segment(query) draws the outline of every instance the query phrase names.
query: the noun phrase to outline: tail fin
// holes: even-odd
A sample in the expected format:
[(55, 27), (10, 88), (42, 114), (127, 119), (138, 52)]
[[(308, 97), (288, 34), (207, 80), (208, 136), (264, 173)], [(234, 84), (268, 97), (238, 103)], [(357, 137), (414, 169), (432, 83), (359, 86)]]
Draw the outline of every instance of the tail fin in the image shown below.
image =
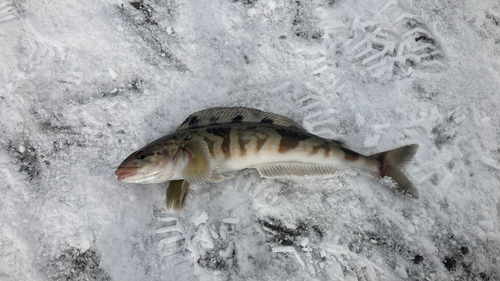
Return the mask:
[(376, 159), (381, 162), (380, 173), (380, 177), (390, 176), (397, 184), (396, 190), (410, 197), (417, 199), (419, 198), (419, 194), (417, 189), (413, 185), (403, 172), (402, 169), (407, 163), (411, 161), (418, 149), (418, 144), (413, 144), (411, 145), (405, 146), (388, 151), (372, 155), (369, 157)]

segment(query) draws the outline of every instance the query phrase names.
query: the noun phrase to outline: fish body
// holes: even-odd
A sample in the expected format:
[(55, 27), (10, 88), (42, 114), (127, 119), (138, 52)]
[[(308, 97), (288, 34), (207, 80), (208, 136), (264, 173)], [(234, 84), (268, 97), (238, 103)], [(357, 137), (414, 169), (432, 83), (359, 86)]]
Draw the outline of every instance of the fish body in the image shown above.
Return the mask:
[(233, 177), (235, 172), (248, 168), (256, 168), (262, 176), (271, 177), (317, 175), (330, 174), (347, 167), (365, 170), (376, 176), (391, 176), (398, 184), (398, 190), (414, 198), (418, 198), (418, 193), (411, 183), (401, 171), (401, 167), (411, 159), (417, 150), (418, 145), (411, 145), (369, 156), (365, 156), (347, 148), (338, 141), (322, 138), (308, 132), (297, 123), (292, 120), (282, 116), (253, 109), (237, 107), (238, 108), (215, 108), (194, 113), (173, 133), (154, 141), (130, 155), (119, 167), (116, 172), (119, 181), (141, 183), (155, 183), (171, 181), (167, 194), (167, 206), (174, 209), (182, 209), (189, 184), (207, 181), (217, 182)]

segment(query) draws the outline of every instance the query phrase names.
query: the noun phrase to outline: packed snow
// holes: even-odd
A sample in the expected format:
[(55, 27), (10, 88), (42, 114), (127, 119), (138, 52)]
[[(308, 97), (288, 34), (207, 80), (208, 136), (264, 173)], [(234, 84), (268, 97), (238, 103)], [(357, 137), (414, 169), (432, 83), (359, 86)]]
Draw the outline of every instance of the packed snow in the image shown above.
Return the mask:
[[(374, 0), (212, 0), (147, 0), (132, 2), (117, 0), (69, 1), (0, 0), (0, 280), (459, 280), (500, 280), (500, 6), (496, 1)], [(220, 183), (205, 183), (192, 186), (183, 211), (168, 211), (165, 206), (166, 184), (138, 185), (117, 182), (114, 170), (125, 157), (150, 141), (174, 131), (191, 112), (218, 106), (245, 106), (288, 116), (319, 136), (342, 140), (352, 149), (366, 155), (414, 143), (421, 147), (406, 171), (419, 190), (421, 199), (415, 200), (394, 192), (391, 179), (378, 180), (354, 168), (324, 177), (261, 178), (255, 170), (245, 170)]]

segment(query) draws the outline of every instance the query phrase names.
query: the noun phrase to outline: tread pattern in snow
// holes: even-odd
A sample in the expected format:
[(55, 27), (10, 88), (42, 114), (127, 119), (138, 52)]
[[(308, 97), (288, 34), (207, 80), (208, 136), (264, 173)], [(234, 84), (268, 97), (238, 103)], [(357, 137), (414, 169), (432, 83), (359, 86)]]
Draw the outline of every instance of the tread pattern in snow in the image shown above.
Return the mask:
[[(322, 137), (337, 140), (342, 143), (343, 134), (347, 133), (346, 128), (347, 124), (343, 124), (348, 120), (339, 118), (340, 111), (334, 105), (332, 101), (338, 100), (330, 95), (339, 95), (345, 91), (345, 85), (342, 83), (331, 84), (328, 90), (321, 90), (313, 85), (311, 84), (305, 84), (306, 90), (299, 90), (294, 88), (290, 82), (286, 81), (281, 85), (270, 91), (275, 92), (285, 92), (285, 90), (290, 90), (298, 107), (303, 119), (301, 124), (307, 131)], [(321, 92), (327, 93), (321, 96)]]
[[(7, 151), (14, 157), (18, 159), (20, 168), (19, 167), (19, 172), (26, 173), (28, 181), (38, 179), (43, 170), (39, 155), (37, 150), (28, 140), (20, 141), (16, 144), (10, 139), (7, 146)], [(49, 161), (44, 161), (44, 165), (50, 165)]]
[(446, 67), (442, 62), (443, 55), (432, 34), (420, 20), (418, 16), (406, 12), (398, 5), (396, 0), (390, 0), (378, 11), (378, 15), (371, 19), (365, 20), (359, 15), (354, 16), (350, 28), (352, 32), (351, 38), (344, 42), (344, 48), (358, 60), (365, 71), (376, 77), (380, 77), (385, 73), (395, 73), (399, 76), (404, 77), (411, 75), (417, 69), (431, 71), (436, 71)]
[(265, 182), (265, 180), (260, 177), (254, 169), (248, 169), (238, 174), (237, 179), (235, 186), (239, 192), (242, 192), (251, 196), (256, 204), (258, 210), (262, 212), (266, 212), (273, 209), (273, 207), (278, 201), (280, 197), (274, 189), (269, 187)]
[(177, 217), (166, 214), (163, 214), (156, 217), (158, 225), (158, 227), (155, 232), (156, 240), (158, 241), (157, 248), (158, 255), (160, 256), (161, 268), (163, 272), (168, 272), (173, 275), (175, 280), (188, 280), (194, 276), (193, 263), (193, 255), (186, 247), (186, 239)]
[(305, 272), (312, 277), (328, 280), (381, 280), (386, 278), (384, 269), (367, 259), (364, 252), (350, 247), (364, 247), (366, 250), (367, 245), (359, 241), (355, 242), (349, 246), (338, 244), (338, 237), (334, 237), (333, 242), (328, 239), (324, 240), (324, 229), (319, 225), (298, 221), (294, 227), (287, 226), (279, 219), (272, 217), (265, 217), (259, 221), (266, 235), (266, 240), (271, 247), (274, 256), (287, 260), (286, 264), (293, 264)]
[(26, 57), (21, 61), (19, 66), (21, 70), (27, 73), (32, 73), (44, 67), (48, 64), (55, 64), (64, 62), (67, 53), (61, 49), (50, 45), (45, 43), (37, 42), (27, 42), (25, 49)]
[[(174, 1), (167, 1), (163, 3), (150, 1), (139, 1), (137, 2), (129, 2), (129, 5), (123, 5), (120, 8), (125, 20), (133, 24), (137, 31), (137, 33), (144, 41), (158, 56), (157, 58), (150, 58), (149, 60), (152, 64), (159, 65), (163, 65), (162, 61), (166, 62), (165, 66), (174, 68), (179, 71), (184, 72), (189, 71), (188, 67), (171, 51), (169, 46), (175, 39), (175, 31), (171, 26), (176, 8)], [(161, 28), (161, 26), (168, 26), (168, 28)]]
[(0, 25), (8, 22), (18, 18), (17, 12), (16, 11), (11, 1), (0, 1)]
[(103, 270), (99, 266), (101, 257), (96, 250), (92, 248), (82, 252), (81, 250), (74, 248), (68, 248), (61, 253), (57, 258), (50, 260), (46, 269), (50, 279), (55, 280), (104, 280), (111, 280), (110, 276)]
[(330, 128), (334, 128), (338, 125), (335, 116), (336, 110), (329, 106), (329, 101), (323, 97), (314, 93), (310, 93), (303, 97), (298, 100), (299, 106), (301, 106), (301, 110), (304, 114), (304, 118), (303, 125), (307, 130), (315, 134), (328, 138), (336, 139), (340, 139), (342, 137), (337, 133)]

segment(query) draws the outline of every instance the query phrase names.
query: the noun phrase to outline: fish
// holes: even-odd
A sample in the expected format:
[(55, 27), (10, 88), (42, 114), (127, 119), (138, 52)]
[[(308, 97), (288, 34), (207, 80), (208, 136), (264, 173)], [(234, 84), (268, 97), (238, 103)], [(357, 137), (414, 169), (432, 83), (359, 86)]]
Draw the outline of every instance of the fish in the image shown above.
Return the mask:
[(262, 177), (276, 178), (294, 176), (316, 176), (332, 174), (342, 170), (353, 168), (367, 171), (372, 175), (379, 178), (390, 177), (396, 184), (396, 190), (409, 197), (419, 199), (419, 192), (403, 171), (404, 167), (412, 160), (418, 149), (418, 144), (406, 145), (395, 149), (366, 156), (352, 150), (341, 141), (323, 138), (309, 132), (290, 118), (269, 112), (243, 107), (217, 107), (193, 113), (172, 133), (150, 143), (129, 155), (118, 167), (115, 173), (118, 181), (143, 184), (169, 182), (166, 194), (166, 204), (168, 209), (179, 210), (183, 208), (190, 185), (206, 182), (219, 182), (234, 177), (236, 172), (249, 168), (255, 168)]

